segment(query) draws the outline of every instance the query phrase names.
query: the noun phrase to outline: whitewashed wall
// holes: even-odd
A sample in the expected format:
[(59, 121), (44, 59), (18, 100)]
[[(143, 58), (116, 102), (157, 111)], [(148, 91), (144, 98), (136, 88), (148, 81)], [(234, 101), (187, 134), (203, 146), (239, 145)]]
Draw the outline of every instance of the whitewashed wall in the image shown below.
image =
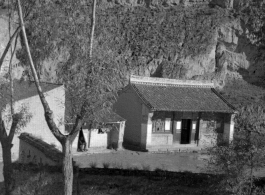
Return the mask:
[[(39, 96), (35, 95), (35, 96), (15, 102), (15, 110), (20, 110), (22, 106), (27, 106), (28, 112), (32, 115), (31, 119), (21, 131), (16, 133), (12, 142), (14, 145), (12, 148), (12, 159), (16, 160), (19, 155), (19, 141), (18, 137), (21, 132), (26, 132), (31, 134), (41, 139), (50, 144), (54, 144), (61, 151), (61, 146), (60, 144), (50, 131), (44, 117), (44, 110), (40, 101)], [(64, 133), (64, 126), (62, 122), (64, 120), (65, 106), (65, 94), (63, 86), (58, 85), (58, 87), (44, 93), (47, 101), (54, 115), (54, 119), (61, 132)], [(8, 112), (8, 107), (5, 111), (4, 115)], [(35, 87), (33, 84), (31, 87)], [(10, 128), (10, 123), (9, 126), (8, 128)]]

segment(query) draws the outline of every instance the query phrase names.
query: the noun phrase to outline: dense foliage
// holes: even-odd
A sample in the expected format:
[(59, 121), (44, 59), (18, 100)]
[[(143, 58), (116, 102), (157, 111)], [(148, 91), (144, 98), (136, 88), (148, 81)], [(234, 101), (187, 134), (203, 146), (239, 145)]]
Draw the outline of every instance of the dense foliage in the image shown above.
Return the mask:
[[(102, 61), (108, 61), (109, 64), (118, 64), (125, 74), (136, 71), (140, 74), (150, 73), (154, 74), (155, 70), (150, 70), (150, 66), (157, 68), (156, 60), (162, 63), (165, 69), (175, 68), (176, 75), (179, 71), (179, 66), (183, 57), (192, 56), (209, 53), (214, 42), (216, 28), (223, 22), (228, 20), (227, 14), (224, 10), (205, 7), (203, 8), (197, 8), (193, 7), (184, 9), (178, 6), (166, 9), (155, 8), (137, 7), (131, 9), (127, 9), (122, 6), (118, 6), (106, 7), (103, 2), (98, 4), (95, 39), (95, 49), (94, 56)], [(76, 1), (68, 7), (59, 1), (38, 5), (32, 15), (27, 26), (31, 47), (36, 49), (32, 50), (35, 61), (39, 66), (43, 60), (58, 54), (63, 51), (70, 55), (71, 51), (81, 47), (89, 42), (82, 34), (89, 34), (90, 20), (83, 16), (91, 14), (90, 4), (83, 4), (82, 1)], [(25, 63), (23, 51), (17, 56)], [(74, 37), (76, 40), (72, 43)]]
[(234, 139), (229, 145), (223, 144), (212, 147), (208, 151), (211, 156), (209, 163), (210, 167), (213, 168), (214, 172), (223, 173), (225, 176), (223, 181), (220, 186), (220, 190), (222, 188), (229, 191), (233, 194), (244, 195), (259, 194), (263, 194), (264, 190), (256, 187), (254, 183), (254, 179), (259, 171), (259, 169), (264, 167), (265, 154), (264, 150), (265, 144), (265, 134), (264, 130), (265, 126), (265, 111), (264, 107), (260, 106), (253, 105), (249, 105), (241, 108), (235, 118), (235, 128)]
[(265, 58), (264, 52), (265, 46), (265, 2), (262, 0), (239, 0), (241, 6), (239, 6), (237, 11), (236, 12), (236, 13), (241, 19), (245, 31), (245, 36), (249, 38), (251, 41), (251, 43), (257, 46), (259, 51), (257, 58), (257, 60), (264, 60)]

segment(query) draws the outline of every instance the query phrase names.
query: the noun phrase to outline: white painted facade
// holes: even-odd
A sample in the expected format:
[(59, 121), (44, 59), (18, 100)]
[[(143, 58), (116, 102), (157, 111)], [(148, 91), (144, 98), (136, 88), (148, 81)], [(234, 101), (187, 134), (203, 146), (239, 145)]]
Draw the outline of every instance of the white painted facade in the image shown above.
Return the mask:
[[(82, 130), (86, 143), (86, 149), (93, 148), (102, 148), (117, 147), (118, 149), (122, 147), (123, 142), (125, 125), (125, 121), (119, 121), (115, 123), (109, 123), (113, 125), (114, 126), (110, 127), (110, 132), (99, 133), (99, 129), (94, 129), (88, 130), (90, 129), (84, 129)], [(78, 148), (78, 142), (80, 134), (80, 131), (73, 142), (73, 149), (75, 152)]]
[[(15, 102), (15, 111), (19, 111), (22, 106), (27, 108), (28, 113), (32, 116), (30, 120), (26, 125), (26, 126), (22, 128), (20, 132), (16, 132), (13, 140), (12, 155), (12, 159), (15, 160), (19, 157), (19, 140), (18, 136), (23, 132), (29, 133), (36, 137), (37, 137), (50, 144), (56, 145), (57, 149), (61, 150), (61, 146), (58, 140), (54, 137), (49, 128), (44, 117), (44, 110), (41, 103), (39, 96), (37, 94), (33, 96), (25, 99), (23, 99)], [(55, 122), (62, 133), (65, 133), (63, 124), (65, 111), (65, 93), (63, 85), (59, 85), (44, 93), (47, 101), (50, 107), (53, 112)], [(8, 105), (5, 110), (2, 114), (6, 117), (11, 110)], [(6, 119), (7, 129), (10, 129), (10, 123)], [(35, 85), (30, 85), (30, 87), (35, 87)]]

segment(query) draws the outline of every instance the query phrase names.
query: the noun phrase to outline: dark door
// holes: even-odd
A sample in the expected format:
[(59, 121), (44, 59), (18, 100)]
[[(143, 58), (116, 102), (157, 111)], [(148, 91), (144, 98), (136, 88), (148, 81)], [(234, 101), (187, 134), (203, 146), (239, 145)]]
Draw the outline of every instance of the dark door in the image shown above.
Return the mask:
[(188, 144), (190, 143), (191, 131), (191, 121), (192, 123), (191, 119), (182, 119), (181, 137), (181, 144)]
[(81, 151), (85, 151), (86, 147), (86, 142), (84, 137), (83, 130), (81, 129), (79, 134), (78, 143), (78, 149), (76, 150)]

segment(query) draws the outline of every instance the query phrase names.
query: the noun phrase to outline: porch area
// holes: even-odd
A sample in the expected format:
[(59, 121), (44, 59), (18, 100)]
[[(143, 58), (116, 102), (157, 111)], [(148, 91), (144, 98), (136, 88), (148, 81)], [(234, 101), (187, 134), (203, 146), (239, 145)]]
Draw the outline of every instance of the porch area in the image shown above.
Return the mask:
[(205, 112), (176, 112), (156, 111), (148, 114), (148, 123), (146, 131), (147, 133), (146, 138), (146, 150), (153, 152), (168, 152), (172, 151), (181, 152), (194, 152), (199, 151), (209, 146), (225, 142), (228, 143), (233, 139), (234, 124), (233, 120), (234, 114), (223, 113)]

